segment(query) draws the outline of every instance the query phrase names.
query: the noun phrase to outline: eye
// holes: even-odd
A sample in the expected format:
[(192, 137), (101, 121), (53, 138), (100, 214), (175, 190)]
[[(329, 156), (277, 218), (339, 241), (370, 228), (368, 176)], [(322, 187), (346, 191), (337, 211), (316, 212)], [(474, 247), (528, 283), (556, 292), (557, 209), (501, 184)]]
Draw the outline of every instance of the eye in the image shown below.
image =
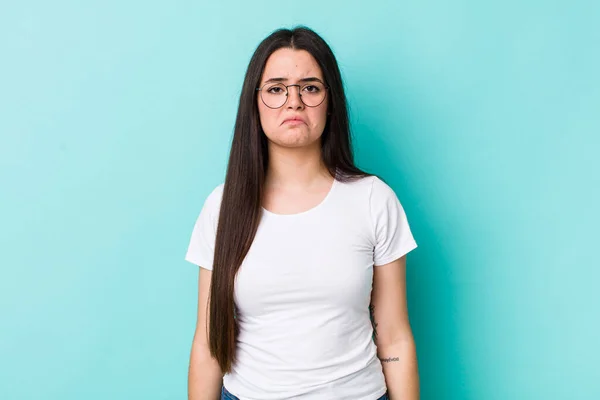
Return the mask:
[(310, 93), (318, 93), (320, 90), (321, 89), (317, 86), (313, 85), (306, 85), (304, 88), (304, 90)]
[(280, 94), (284, 92), (283, 88), (279, 86), (273, 86), (268, 89), (267, 92), (273, 94)]

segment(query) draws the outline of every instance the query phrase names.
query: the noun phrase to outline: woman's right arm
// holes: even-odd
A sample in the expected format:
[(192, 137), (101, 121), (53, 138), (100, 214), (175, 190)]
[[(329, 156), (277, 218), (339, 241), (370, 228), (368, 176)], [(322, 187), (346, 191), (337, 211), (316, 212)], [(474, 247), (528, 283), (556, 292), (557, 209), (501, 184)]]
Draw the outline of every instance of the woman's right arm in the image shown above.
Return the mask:
[(209, 319), (209, 311), (207, 308), (210, 290), (212, 271), (199, 267), (198, 296), (198, 309), (197, 322), (191, 352), (188, 379), (188, 400), (219, 400), (220, 396), (223, 374), (216, 360), (211, 356), (208, 345), (208, 331), (207, 326)]

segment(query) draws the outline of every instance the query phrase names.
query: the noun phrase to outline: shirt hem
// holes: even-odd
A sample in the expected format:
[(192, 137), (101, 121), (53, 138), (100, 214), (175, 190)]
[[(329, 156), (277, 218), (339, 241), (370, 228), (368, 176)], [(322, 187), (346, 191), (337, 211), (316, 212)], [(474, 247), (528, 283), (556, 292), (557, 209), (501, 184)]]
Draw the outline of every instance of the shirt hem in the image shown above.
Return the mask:
[(381, 266), (387, 264), (400, 258), (409, 252), (413, 250), (418, 247), (416, 241), (412, 240), (404, 245), (402, 249), (398, 251), (387, 257), (379, 259), (374, 262), (374, 266)]

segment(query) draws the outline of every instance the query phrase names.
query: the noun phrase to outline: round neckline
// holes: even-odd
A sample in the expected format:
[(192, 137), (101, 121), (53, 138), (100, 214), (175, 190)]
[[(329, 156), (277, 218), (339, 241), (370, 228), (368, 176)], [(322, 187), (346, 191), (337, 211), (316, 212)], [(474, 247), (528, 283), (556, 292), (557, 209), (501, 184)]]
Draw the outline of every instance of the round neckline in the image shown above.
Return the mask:
[(334, 177), (333, 182), (326, 196), (322, 199), (320, 203), (309, 209), (301, 212), (289, 214), (281, 214), (272, 212), (261, 206), (263, 213), (267, 215), (279, 218), (285, 218), (303, 216), (313, 212), (323, 207), (328, 201), (330, 199), (338, 184), (337, 177)]

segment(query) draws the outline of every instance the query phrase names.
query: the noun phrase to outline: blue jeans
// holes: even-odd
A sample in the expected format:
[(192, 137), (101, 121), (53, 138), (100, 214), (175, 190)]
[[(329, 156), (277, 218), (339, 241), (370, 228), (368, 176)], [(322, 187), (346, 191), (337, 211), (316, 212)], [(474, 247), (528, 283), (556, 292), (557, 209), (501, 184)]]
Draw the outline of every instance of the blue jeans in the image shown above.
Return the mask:
[[(221, 395), (221, 400), (239, 400), (239, 398), (230, 393), (226, 390), (224, 386), (222, 386)], [(389, 398), (387, 392), (385, 394), (378, 399), (376, 400), (389, 400)]]

